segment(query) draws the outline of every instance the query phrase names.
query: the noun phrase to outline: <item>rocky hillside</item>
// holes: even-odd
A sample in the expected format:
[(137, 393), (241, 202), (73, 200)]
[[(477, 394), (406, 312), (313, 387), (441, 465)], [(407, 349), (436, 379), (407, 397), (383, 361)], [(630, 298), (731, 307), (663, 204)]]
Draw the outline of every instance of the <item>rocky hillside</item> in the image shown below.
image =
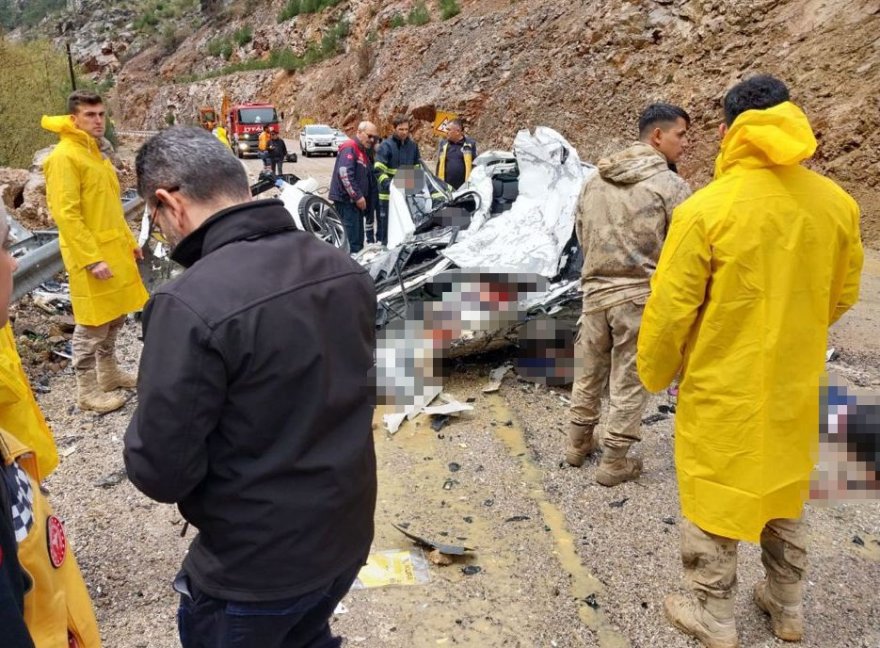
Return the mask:
[[(637, 112), (652, 99), (683, 104), (695, 119), (692, 146), (681, 171), (696, 187), (710, 179), (723, 92), (745, 75), (760, 71), (777, 74), (789, 82), (795, 99), (809, 114), (821, 145), (812, 165), (832, 176), (857, 197), (863, 207), (865, 240), (880, 243), (880, 0), (582, 0), (563, 2), (544, 0), (458, 0), (462, 12), (444, 21), (440, 14), (449, 1), (427, 0), (428, 23), (402, 24), (419, 0), (311, 0), (310, 4), (328, 7), (278, 22), (284, 9), (309, 2), (233, 0), (207, 16), (193, 0), (150, 1), (149, 6), (157, 24), (144, 25), (144, 8), (134, 11), (134, 0), (112, 9), (92, 10), (90, 0), (81, 0), (81, 11), (70, 15), (66, 28), (77, 27), (79, 57), (99, 75), (112, 74), (116, 119), (129, 128), (160, 128), (172, 114), (177, 122), (193, 119), (198, 105), (218, 105), (225, 92), (235, 101), (272, 100), (285, 115), (285, 127), (293, 132), (300, 118), (309, 117), (350, 129), (364, 116), (386, 125), (394, 112), (406, 111), (416, 118), (416, 135), (428, 155), (435, 142), (430, 126), (438, 109), (458, 112), (468, 120), (470, 132), (485, 148), (510, 146), (516, 129), (543, 124), (556, 128), (575, 144), (585, 159), (595, 159), (632, 138)], [(210, 77), (223, 71), (285, 61), (285, 55), (296, 57), (290, 73), (278, 68)], [(330, 46), (335, 56), (319, 53), (322, 37), (341, 34)], [(100, 29), (104, 31), (89, 44), (83, 40)], [(339, 32), (340, 21), (351, 27)]]

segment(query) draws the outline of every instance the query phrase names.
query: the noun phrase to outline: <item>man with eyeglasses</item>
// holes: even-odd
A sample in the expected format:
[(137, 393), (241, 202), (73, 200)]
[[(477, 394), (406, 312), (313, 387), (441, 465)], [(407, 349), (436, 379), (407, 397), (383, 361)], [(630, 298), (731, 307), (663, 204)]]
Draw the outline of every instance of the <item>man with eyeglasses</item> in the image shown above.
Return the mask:
[(343, 221), (352, 254), (359, 252), (364, 246), (364, 218), (373, 212), (377, 197), (377, 190), (373, 178), (373, 160), (371, 152), (379, 138), (377, 127), (372, 122), (364, 121), (359, 124), (355, 137), (340, 145), (336, 159), (329, 192), (329, 197)]
[(211, 133), (199, 128), (170, 128), (144, 143), (136, 158), (138, 188), (156, 225), (172, 247), (171, 257), (186, 270), (155, 291), (143, 314), (144, 348), (141, 359), (137, 409), (125, 435), (124, 461), (130, 482), (155, 501), (176, 503), (185, 519), (198, 529), (173, 588), (181, 595), (178, 622), (182, 647), (257, 646), (264, 648), (341, 645), (331, 634), (328, 621), (365, 561), (372, 541), (376, 488), (376, 468), (371, 425), (374, 400), (370, 377), (375, 341), (376, 292), (369, 274), (346, 254), (297, 227), (279, 199), (251, 200), (245, 169)]
[(61, 254), (68, 274), (75, 326), (72, 342), (73, 362), (77, 385), (77, 405), (82, 409), (105, 413), (121, 408), (127, 400), (116, 389), (136, 387), (136, 375), (120, 370), (115, 357), (116, 339), (127, 314), (141, 309), (149, 297), (135, 263), (143, 258), (143, 254), (125, 220), (120, 195), (120, 188), (115, 169), (99, 148), (105, 131), (105, 108), (100, 95), (85, 91), (75, 91), (68, 98), (69, 115), (43, 116), (41, 124), (44, 129), (59, 135), (61, 141), (48, 156), (44, 164), (49, 211), (58, 227)]

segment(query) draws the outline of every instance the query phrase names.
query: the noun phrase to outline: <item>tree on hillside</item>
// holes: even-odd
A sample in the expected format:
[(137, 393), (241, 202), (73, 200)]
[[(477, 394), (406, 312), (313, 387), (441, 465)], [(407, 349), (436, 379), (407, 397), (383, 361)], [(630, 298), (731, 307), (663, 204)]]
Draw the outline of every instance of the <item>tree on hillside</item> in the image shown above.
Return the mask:
[(56, 141), (57, 137), (41, 128), (40, 121), (42, 114), (59, 114), (65, 110), (65, 99), (70, 90), (65, 57), (46, 42), (11, 43), (0, 38), (0, 119), (5, 126), (4, 135), (0, 140), (0, 166), (28, 168), (36, 151)]

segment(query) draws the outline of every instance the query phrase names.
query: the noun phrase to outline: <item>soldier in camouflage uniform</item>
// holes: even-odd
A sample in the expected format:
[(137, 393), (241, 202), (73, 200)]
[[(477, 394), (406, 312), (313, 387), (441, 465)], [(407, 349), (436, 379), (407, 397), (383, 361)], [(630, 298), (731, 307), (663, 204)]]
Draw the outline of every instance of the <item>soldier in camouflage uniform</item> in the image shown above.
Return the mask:
[(595, 481), (609, 487), (638, 477), (642, 467), (641, 460), (627, 457), (628, 448), (640, 438), (640, 424), (647, 397), (636, 370), (636, 345), (642, 313), (650, 290), (650, 279), (656, 267), (674, 208), (691, 194), (688, 186), (673, 169), (685, 147), (690, 118), (682, 108), (667, 104), (651, 104), (639, 118), (639, 141), (598, 163), (599, 174), (582, 189), (576, 219), (576, 234), (585, 254), (582, 275), (583, 307), (576, 344), (576, 356), (581, 363), (573, 385), (566, 462), (579, 467), (598, 444), (593, 432), (599, 419), (601, 397), (607, 381), (610, 391), (610, 407), (603, 441), (604, 451)]

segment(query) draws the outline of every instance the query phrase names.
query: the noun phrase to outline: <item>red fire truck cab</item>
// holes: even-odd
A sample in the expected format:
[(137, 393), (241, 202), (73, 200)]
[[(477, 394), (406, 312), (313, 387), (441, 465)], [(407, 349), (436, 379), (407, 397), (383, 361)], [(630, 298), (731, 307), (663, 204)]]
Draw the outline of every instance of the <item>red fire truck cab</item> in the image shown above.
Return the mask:
[(279, 132), (278, 118), (274, 105), (266, 103), (244, 103), (230, 106), (227, 116), (228, 134), (233, 150), (239, 158), (259, 154), (258, 140), (264, 126), (269, 126), (271, 132)]

